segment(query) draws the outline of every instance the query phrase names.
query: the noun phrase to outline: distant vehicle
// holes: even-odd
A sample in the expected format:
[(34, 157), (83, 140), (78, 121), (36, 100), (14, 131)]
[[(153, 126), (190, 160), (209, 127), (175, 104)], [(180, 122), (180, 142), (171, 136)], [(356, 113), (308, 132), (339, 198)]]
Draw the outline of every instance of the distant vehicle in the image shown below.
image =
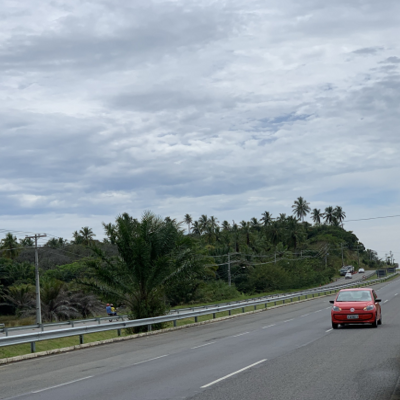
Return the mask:
[(352, 279), (352, 273), (351, 272), (347, 272), (345, 276), (345, 279)]
[(343, 326), (349, 324), (371, 324), (375, 328), (382, 323), (382, 315), (380, 303), (382, 301), (377, 296), (374, 290), (370, 288), (358, 288), (354, 289), (344, 289), (339, 291), (335, 299), (330, 301), (333, 305), (331, 312), (332, 329), (338, 329), (339, 324)]
[(365, 273), (365, 272), (364, 268), (361, 268), (357, 271), (360, 273)]
[(350, 265), (348, 266), (343, 266), (339, 271), (339, 272), (341, 276), (345, 276), (347, 272), (349, 272), (353, 273), (354, 271), (354, 267)]

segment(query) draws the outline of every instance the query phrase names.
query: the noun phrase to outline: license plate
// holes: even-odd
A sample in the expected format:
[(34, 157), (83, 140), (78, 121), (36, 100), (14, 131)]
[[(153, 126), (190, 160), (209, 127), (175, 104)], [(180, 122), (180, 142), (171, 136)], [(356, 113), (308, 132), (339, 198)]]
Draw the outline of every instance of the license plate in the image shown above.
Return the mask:
[(347, 315), (347, 319), (358, 319), (359, 317), (359, 315)]

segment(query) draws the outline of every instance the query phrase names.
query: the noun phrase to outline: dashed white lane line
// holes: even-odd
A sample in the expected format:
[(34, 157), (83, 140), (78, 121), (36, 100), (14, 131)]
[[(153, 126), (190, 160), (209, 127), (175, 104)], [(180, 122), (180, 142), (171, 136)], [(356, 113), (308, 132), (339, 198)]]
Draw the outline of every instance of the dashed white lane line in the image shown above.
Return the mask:
[(394, 295), (397, 296), (399, 294), (397, 293)]
[(310, 313), (306, 314), (305, 314), (300, 317), (305, 317), (311, 314), (308, 314)]
[(386, 303), (390, 300), (385, 300), (384, 303)]
[(294, 318), (283, 321), (283, 323), (284, 323), (294, 320), (292, 319)]
[(318, 310), (313, 313), (316, 313), (321, 312), (323, 310)]
[(329, 332), (333, 330), (333, 328), (326, 330), (326, 332)]
[(215, 343), (215, 340), (214, 342), (210, 342), (205, 344), (190, 348), (193, 349), (191, 350), (201, 348)]
[(250, 333), (251, 332), (246, 332), (232, 336), (229, 337), (234, 337), (232, 338), (237, 337)]
[(146, 360), (136, 363), (132, 364), (134, 365), (137, 365), (151, 361), (155, 360), (168, 356), (168, 354), (166, 355), (164, 355), (150, 359)]
[(202, 386), (201, 388), (206, 388), (219, 382), (237, 374), (246, 370), (257, 365), (266, 361), (268, 360), (266, 359), (264, 359), (257, 362), (239, 370), (227, 375), (212, 382)]
[(273, 324), (266, 326), (262, 327), (262, 329), (264, 329), (275, 326), (277, 324)]
[(324, 309), (331, 309), (331, 306), (327, 307)]
[(93, 376), (89, 376), (87, 377), (86, 377), (75, 380), (68, 382), (53, 386), (42, 389), (41, 390), (33, 391), (30, 393), (34, 394), (38, 393), (55, 388), (56, 388), (71, 384), (84, 380), (91, 378)]

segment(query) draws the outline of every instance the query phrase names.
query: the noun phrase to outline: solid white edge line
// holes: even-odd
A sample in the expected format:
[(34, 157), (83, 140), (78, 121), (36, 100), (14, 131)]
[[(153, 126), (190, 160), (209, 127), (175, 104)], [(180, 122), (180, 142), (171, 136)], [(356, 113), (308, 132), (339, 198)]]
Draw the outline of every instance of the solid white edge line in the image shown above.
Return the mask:
[(326, 332), (329, 332), (333, 330), (333, 328), (326, 330)]
[(146, 360), (136, 363), (132, 364), (134, 365), (137, 365), (151, 361), (155, 360), (168, 356), (168, 354), (166, 355), (164, 355), (150, 359)]
[(48, 390), (55, 388), (61, 387), (67, 385), (74, 383), (91, 378), (94, 376), (89, 376), (87, 377), (82, 378), (72, 381), (68, 382), (53, 386), (43, 389), (35, 391), (30, 392), (33, 394), (34, 394)]
[(254, 366), (264, 362), (268, 360), (266, 359), (264, 359), (248, 366), (237, 371), (227, 375), (208, 384), (201, 386), (201, 388), (205, 388), (215, 384), (230, 377), (246, 370)]
[(193, 349), (191, 350), (196, 349), (210, 345), (215, 343), (215, 340), (214, 342), (210, 342), (205, 344), (190, 348)]

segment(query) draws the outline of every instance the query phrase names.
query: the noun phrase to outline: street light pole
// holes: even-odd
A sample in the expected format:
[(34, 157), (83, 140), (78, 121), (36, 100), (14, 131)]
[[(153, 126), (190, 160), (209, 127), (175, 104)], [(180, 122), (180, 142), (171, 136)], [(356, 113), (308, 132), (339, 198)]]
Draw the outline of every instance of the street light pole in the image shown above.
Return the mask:
[(46, 237), (48, 235), (44, 234), (36, 234), (33, 236), (26, 236), (26, 238), (36, 239), (35, 240), (35, 272), (36, 294), (36, 324), (42, 324), (41, 309), (40, 288), (39, 268), (38, 251), (38, 238)]

